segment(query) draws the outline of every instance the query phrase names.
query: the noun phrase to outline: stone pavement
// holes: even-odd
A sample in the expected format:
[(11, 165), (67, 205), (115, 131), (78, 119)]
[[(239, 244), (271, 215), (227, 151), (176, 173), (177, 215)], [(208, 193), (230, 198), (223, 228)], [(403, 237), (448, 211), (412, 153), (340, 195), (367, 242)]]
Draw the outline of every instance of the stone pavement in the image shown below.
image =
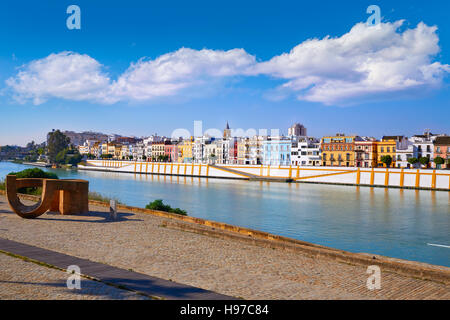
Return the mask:
[(75, 265), (79, 267), (82, 275), (88, 276), (104, 283), (127, 288), (159, 299), (196, 300), (223, 300), (230, 299), (230, 297), (205, 290), (157, 278), (131, 271), (87, 260), (25, 244), (18, 242), (0, 238), (0, 250), (12, 254), (50, 265), (65, 270), (70, 266)]
[(0, 253), (0, 300), (107, 300), (145, 300), (149, 298), (130, 291), (121, 289), (99, 282), (83, 278), (81, 281), (81, 289), (68, 289), (66, 285), (68, 274), (62, 271), (26, 261)]
[[(368, 290), (366, 286), (367, 276), (365, 266), (345, 264), (326, 257), (311, 257), (302, 253), (262, 247), (231, 239), (223, 239), (171, 228), (166, 218), (145, 214), (120, 211), (118, 221), (108, 221), (108, 208), (99, 206), (90, 206), (91, 214), (76, 216), (63, 216), (51, 214), (45, 214), (35, 220), (25, 220), (12, 213), (7, 204), (4, 197), (0, 195), (0, 237), (80, 258), (139, 273), (215, 292), (229, 296), (247, 299), (450, 299), (450, 289), (448, 284), (432, 281), (426, 281), (382, 270), (381, 290)], [(0, 292), (7, 294), (7, 289), (0, 283)]]

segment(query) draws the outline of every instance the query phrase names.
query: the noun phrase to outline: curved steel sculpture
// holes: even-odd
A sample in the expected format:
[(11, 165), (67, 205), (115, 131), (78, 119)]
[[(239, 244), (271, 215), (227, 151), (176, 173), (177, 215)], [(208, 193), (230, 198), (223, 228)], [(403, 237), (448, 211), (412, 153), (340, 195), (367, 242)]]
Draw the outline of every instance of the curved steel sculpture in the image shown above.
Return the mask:
[[(85, 180), (53, 179), (31, 178), (17, 179), (15, 175), (8, 175), (6, 178), (6, 191), (9, 204), (12, 210), (22, 218), (31, 219), (35, 218), (50, 210), (50, 211), (59, 212), (64, 215), (86, 213), (89, 211), (88, 204), (88, 198), (89, 182)], [(17, 190), (24, 187), (42, 187), (42, 193), (41, 200), (36, 204), (29, 206), (22, 204), (17, 194)]]

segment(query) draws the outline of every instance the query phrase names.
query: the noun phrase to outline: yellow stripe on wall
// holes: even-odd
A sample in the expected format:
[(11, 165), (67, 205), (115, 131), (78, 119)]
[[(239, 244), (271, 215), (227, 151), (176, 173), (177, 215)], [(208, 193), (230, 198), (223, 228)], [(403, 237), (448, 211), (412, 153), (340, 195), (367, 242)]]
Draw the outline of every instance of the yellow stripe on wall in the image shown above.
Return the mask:
[(420, 185), (420, 171), (418, 168), (416, 174), (415, 187), (417, 187), (417, 189)]
[(436, 170), (433, 170), (432, 176), (432, 180), (431, 187), (432, 189), (436, 189)]
[(404, 185), (404, 170), (402, 167), (400, 175), (400, 187), (403, 187)]

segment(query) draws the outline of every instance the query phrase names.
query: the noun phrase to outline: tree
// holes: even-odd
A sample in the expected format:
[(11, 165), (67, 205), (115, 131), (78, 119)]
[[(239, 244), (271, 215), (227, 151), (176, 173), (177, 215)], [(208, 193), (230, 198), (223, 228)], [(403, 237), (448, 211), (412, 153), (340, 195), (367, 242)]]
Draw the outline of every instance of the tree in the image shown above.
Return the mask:
[(441, 157), (437, 156), (437, 157), (433, 159), (435, 160), (433, 160), (436, 165), (438, 169), (440, 169), (442, 164), (444, 164), (445, 160)]
[(148, 158), (147, 157), (146, 155), (143, 155), (142, 158), (144, 161)]
[(48, 155), (49, 161), (52, 163), (57, 163), (56, 158), (58, 154), (59, 153), (64, 150), (68, 148), (70, 141), (70, 139), (61, 132), (57, 130), (48, 133), (48, 146), (47, 144)]
[(407, 160), (412, 166), (413, 166), (420, 161), (416, 158), (414, 157), (412, 157)]
[(158, 157), (158, 161), (163, 162), (167, 161), (169, 157), (167, 156), (169, 155), (159, 155)]
[(66, 155), (65, 162), (66, 164), (70, 164), (74, 166), (81, 162), (82, 161), (82, 157), (78, 150), (76, 150), (72, 153), (67, 153)]
[(382, 156), (380, 160), (382, 160), (380, 161), (386, 165), (386, 167), (390, 167), (391, 164), (393, 159), (392, 158), (390, 155), (385, 155), (383, 156)]
[(428, 157), (421, 157), (419, 160), (419, 161), (422, 165), (427, 166), (430, 160)]
[(72, 149), (66, 148), (58, 153), (55, 159), (56, 163), (61, 164), (67, 164), (76, 165), (81, 162), (82, 158), (81, 154), (79, 153), (77, 149)]

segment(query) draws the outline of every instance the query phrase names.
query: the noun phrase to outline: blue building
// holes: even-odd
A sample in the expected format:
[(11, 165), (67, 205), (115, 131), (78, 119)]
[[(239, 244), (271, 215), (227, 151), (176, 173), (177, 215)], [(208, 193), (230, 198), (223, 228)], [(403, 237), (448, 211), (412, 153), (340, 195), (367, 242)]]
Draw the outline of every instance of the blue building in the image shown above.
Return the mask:
[(277, 139), (273, 140), (267, 140), (263, 142), (263, 165), (276, 165), (289, 166), (291, 163), (291, 147), (292, 143), (290, 139)]

